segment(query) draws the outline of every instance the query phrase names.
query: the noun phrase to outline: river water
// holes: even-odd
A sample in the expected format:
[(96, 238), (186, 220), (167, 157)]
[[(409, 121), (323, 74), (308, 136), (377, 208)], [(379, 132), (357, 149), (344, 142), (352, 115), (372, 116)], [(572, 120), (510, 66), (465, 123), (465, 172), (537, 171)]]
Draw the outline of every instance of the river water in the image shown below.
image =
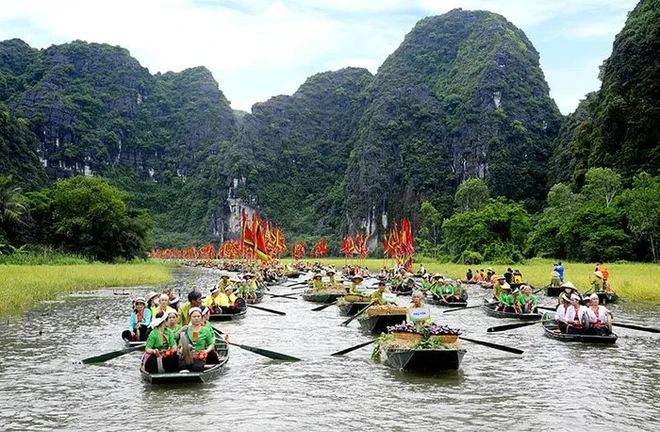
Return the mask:
[[(369, 340), (355, 321), (347, 327), (338, 326), (343, 319), (335, 306), (312, 313), (313, 303), (269, 297), (260, 305), (288, 313), (285, 317), (251, 309), (244, 320), (233, 323), (213, 323), (235, 342), (269, 349), (300, 357), (305, 361), (294, 363), (276, 362), (232, 346), (228, 365), (222, 376), (207, 384), (178, 386), (153, 386), (142, 382), (138, 368), (140, 353), (132, 353), (95, 366), (76, 363), (84, 358), (123, 348), (119, 335), (125, 326), (132, 297), (150, 291), (151, 287), (125, 289), (129, 296), (115, 295), (124, 290), (106, 290), (72, 295), (57, 301), (42, 303), (28, 312), (20, 321), (1, 322), (0, 342), (3, 354), (0, 360), (0, 430), (78, 430), (101, 431), (132, 430), (303, 430), (307, 431), (344, 430), (540, 430), (660, 430), (660, 386), (660, 335), (618, 328), (619, 341), (612, 347), (567, 344), (545, 338), (539, 325), (498, 333), (485, 334), (486, 327), (512, 322), (488, 317), (478, 308), (446, 314), (433, 305), (434, 321), (463, 329), (466, 336), (520, 348), (526, 353), (515, 355), (464, 342), (467, 352), (460, 370), (431, 376), (393, 370), (370, 360), (371, 346), (340, 357), (329, 357), (331, 353)], [(654, 306), (626, 303), (612, 306), (616, 318), (642, 325), (660, 327)], [(184, 296), (193, 286), (207, 291), (218, 275), (208, 270), (195, 274), (183, 269), (176, 277)], [(470, 303), (480, 302), (487, 290), (470, 287)], [(290, 292), (286, 287), (272, 287), (272, 293)]]

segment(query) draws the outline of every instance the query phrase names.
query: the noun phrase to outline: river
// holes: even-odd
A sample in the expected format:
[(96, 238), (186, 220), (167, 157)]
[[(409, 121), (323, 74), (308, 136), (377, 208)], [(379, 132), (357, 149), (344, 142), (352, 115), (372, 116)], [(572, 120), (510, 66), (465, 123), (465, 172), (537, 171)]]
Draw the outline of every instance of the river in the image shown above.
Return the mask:
[[(128, 296), (118, 295), (123, 289), (74, 294), (60, 300), (42, 303), (25, 314), (21, 321), (2, 321), (0, 339), (3, 354), (0, 363), (0, 430), (79, 430), (102, 431), (131, 430), (267, 430), (271, 431), (380, 430), (584, 430), (659, 430), (660, 388), (660, 335), (618, 328), (619, 339), (615, 346), (605, 347), (563, 343), (545, 338), (540, 324), (500, 333), (485, 334), (486, 327), (509, 322), (486, 316), (479, 308), (446, 314), (432, 305), (435, 321), (463, 329), (466, 336), (524, 349), (524, 355), (515, 355), (464, 342), (467, 352), (460, 370), (431, 376), (393, 370), (370, 360), (371, 346), (339, 358), (328, 354), (368, 340), (356, 321), (343, 328), (336, 306), (312, 313), (313, 303), (269, 297), (260, 305), (288, 313), (285, 317), (251, 309), (244, 321), (214, 324), (236, 342), (298, 356), (305, 361), (294, 363), (276, 362), (232, 346), (228, 365), (222, 376), (205, 385), (153, 386), (142, 382), (138, 368), (140, 353), (131, 353), (99, 365), (81, 365), (80, 359), (123, 348), (120, 337), (129, 312), (131, 298), (152, 288), (127, 288)], [(656, 308), (646, 304), (625, 303), (612, 306), (617, 319), (660, 328)], [(178, 286), (185, 295), (194, 286), (206, 291), (217, 278), (216, 272), (183, 270), (177, 273)], [(480, 301), (486, 290), (470, 287), (471, 303)], [(272, 287), (272, 293), (289, 292), (285, 287)]]

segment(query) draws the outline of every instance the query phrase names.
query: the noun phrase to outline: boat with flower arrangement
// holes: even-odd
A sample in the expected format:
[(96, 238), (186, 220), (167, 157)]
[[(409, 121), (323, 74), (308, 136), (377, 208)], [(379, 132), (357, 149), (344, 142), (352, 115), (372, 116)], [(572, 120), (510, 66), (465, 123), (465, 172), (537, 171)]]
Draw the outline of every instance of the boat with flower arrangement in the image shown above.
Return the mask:
[(400, 370), (410, 370), (424, 372), (436, 372), (446, 370), (458, 370), (466, 351), (461, 346), (458, 339), (461, 331), (444, 326), (439, 326), (435, 324), (428, 326), (416, 326), (412, 324), (403, 323), (398, 325), (387, 327), (388, 333), (384, 333), (376, 340), (372, 357), (376, 361), (380, 361), (382, 355), (384, 364)]

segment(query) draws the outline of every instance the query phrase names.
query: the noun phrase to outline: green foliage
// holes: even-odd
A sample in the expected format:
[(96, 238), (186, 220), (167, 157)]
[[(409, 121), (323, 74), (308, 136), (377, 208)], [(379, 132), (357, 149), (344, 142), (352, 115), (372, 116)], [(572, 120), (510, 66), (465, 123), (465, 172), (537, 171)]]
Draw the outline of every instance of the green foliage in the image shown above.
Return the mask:
[(482, 209), (478, 211), (470, 211), (456, 214), (450, 218), (445, 220), (442, 226), (446, 248), (455, 260), (461, 259), (465, 251), (478, 252), (485, 261), (520, 261), (526, 246), (527, 237), (531, 229), (531, 221), (525, 209), (519, 204), (512, 202), (501, 197), (492, 201)]
[(146, 211), (128, 207), (124, 193), (113, 187), (104, 180), (96, 178), (75, 177), (56, 182), (53, 189), (52, 201), (53, 221), (53, 240), (55, 245), (61, 247), (65, 250), (102, 261), (112, 261), (119, 258), (132, 259), (137, 257), (146, 258), (146, 252), (150, 249), (149, 239), (153, 223)]
[(628, 225), (632, 233), (639, 239), (647, 240), (653, 261), (658, 261), (658, 241), (660, 237), (660, 176), (652, 177), (646, 173), (641, 173), (634, 177), (633, 188), (624, 192), (621, 198), (620, 202), (623, 207), (628, 220)]
[(11, 117), (9, 113), (0, 101), (0, 174), (5, 175), (10, 175), (21, 182), (26, 187), (32, 189), (43, 185), (45, 181), (45, 173), (37, 155), (38, 144), (35, 136), (29, 129), (25, 120)]
[(612, 205), (617, 195), (621, 190), (621, 176), (609, 168), (592, 168), (585, 174), (585, 183), (582, 189), (582, 193), (586, 199), (592, 201), (595, 205), (608, 207)]
[(454, 202), (454, 208), (456, 213), (461, 213), (469, 211), (479, 211), (487, 204), (490, 197), (490, 192), (487, 186), (481, 179), (471, 178), (459, 186), (455, 195)]
[(656, 126), (660, 113), (660, 28), (660, 0), (641, 0), (629, 15), (623, 29), (615, 38), (612, 54), (601, 66), (601, 90), (588, 97), (588, 101), (575, 117), (568, 120), (558, 145), (557, 161), (572, 161), (567, 166), (569, 174), (561, 179), (574, 179), (579, 186), (587, 170), (592, 167), (608, 167), (617, 170), (625, 181), (629, 181), (637, 173), (644, 171), (652, 175), (660, 174), (660, 132)]

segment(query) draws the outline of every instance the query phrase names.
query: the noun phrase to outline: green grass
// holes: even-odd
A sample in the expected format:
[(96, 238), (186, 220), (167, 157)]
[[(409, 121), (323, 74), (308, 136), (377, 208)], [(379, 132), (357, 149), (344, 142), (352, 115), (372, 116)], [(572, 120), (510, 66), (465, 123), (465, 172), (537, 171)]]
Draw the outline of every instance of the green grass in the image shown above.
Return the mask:
[[(660, 302), (660, 264), (642, 263), (606, 263), (609, 273), (609, 280), (614, 291), (627, 300)], [(549, 259), (535, 259), (527, 260), (524, 264), (510, 265), (503, 265), (483, 263), (477, 266), (471, 266), (448, 263), (438, 263), (428, 259), (421, 259), (428, 272), (438, 272), (453, 278), (464, 277), (468, 268), (486, 269), (489, 265), (499, 274), (505, 272), (507, 268), (518, 269), (522, 272), (525, 280), (536, 287), (542, 287), (549, 283), (554, 261)], [(571, 281), (581, 292), (590, 291), (590, 278), (594, 278), (593, 271), (596, 266), (592, 263), (583, 263), (563, 262), (565, 269), (565, 281)], [(394, 264), (392, 260), (373, 259), (353, 260), (347, 261), (343, 258), (323, 258), (318, 260), (325, 264), (341, 267), (347, 262), (354, 265), (366, 266), (372, 271), (376, 271), (385, 266), (390, 267)], [(420, 262), (416, 262), (413, 270), (418, 271)], [(289, 263), (292, 259), (282, 259), (284, 263)], [(315, 259), (308, 259), (307, 262), (315, 262)]]
[(173, 265), (151, 262), (135, 264), (102, 264), (98, 263), (88, 264), (56, 265), (0, 265), (0, 293), (2, 293), (2, 302), (0, 302), (0, 316), (13, 316), (20, 315), (24, 310), (40, 301), (52, 299), (62, 294), (82, 290), (91, 290), (106, 287), (122, 287), (142, 285), (154, 285), (168, 283), (174, 281), (170, 271)]

